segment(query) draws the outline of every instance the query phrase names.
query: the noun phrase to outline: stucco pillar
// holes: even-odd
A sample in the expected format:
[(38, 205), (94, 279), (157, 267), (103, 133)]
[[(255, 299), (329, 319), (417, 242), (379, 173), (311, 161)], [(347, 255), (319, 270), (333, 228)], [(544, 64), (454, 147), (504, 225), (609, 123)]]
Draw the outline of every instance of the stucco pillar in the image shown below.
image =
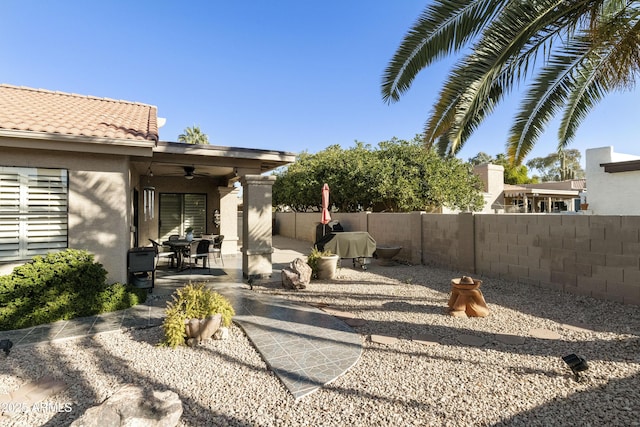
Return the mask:
[(235, 187), (218, 187), (218, 191), (220, 199), (220, 228), (217, 233), (224, 236), (221, 250), (223, 255), (237, 253), (238, 240), (238, 228), (237, 224), (238, 220), (238, 199), (239, 189)]
[(243, 243), (242, 248), (243, 256), (242, 265), (244, 278), (255, 277), (263, 278), (272, 275), (272, 187), (275, 181), (276, 176), (245, 175), (240, 178), (243, 189)]

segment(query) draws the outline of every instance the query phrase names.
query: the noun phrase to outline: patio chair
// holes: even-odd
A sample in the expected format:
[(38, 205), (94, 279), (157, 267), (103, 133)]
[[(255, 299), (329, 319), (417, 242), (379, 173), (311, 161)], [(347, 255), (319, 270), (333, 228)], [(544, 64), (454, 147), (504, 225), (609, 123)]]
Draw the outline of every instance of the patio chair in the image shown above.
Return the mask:
[(203, 264), (203, 268), (208, 267), (210, 273), (209, 252), (209, 248), (211, 244), (211, 240), (203, 239), (198, 241), (191, 244), (191, 249), (187, 258), (189, 261), (189, 266), (190, 274), (194, 262), (197, 266), (197, 260), (202, 258)]
[(176, 259), (176, 254), (173, 252), (164, 252), (160, 250), (162, 246), (157, 242), (152, 239), (148, 239), (152, 244), (155, 250), (156, 260), (156, 268), (158, 264), (161, 257), (167, 259), (167, 264), (173, 266)]
[(219, 235), (214, 238), (212, 246), (209, 251), (213, 254), (214, 260), (216, 259), (216, 253), (221, 262), (223, 267), (224, 267), (224, 263), (221, 251), (222, 244), (224, 237), (224, 235)]

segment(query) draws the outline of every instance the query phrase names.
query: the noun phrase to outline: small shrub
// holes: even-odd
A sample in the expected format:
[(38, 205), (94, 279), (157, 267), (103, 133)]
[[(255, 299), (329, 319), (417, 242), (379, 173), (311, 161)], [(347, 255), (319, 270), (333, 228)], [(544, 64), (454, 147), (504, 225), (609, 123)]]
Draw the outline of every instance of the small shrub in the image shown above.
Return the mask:
[(127, 308), (145, 301), (147, 291), (118, 283), (111, 285), (106, 285), (107, 272), (100, 263), (95, 262), (92, 254), (83, 250), (67, 249), (60, 252), (34, 257), (32, 261), (23, 265), (16, 267), (10, 275), (0, 276), (0, 330), (6, 330), (24, 328), (51, 322), (85, 316)]
[(311, 267), (312, 271), (312, 278), (318, 279), (318, 259), (325, 256), (330, 256), (334, 254), (328, 250), (322, 251), (318, 250), (318, 248), (314, 246), (311, 251), (310, 255), (308, 255), (307, 260), (307, 264)]
[(184, 344), (186, 336), (185, 321), (194, 318), (201, 319), (218, 313), (222, 315), (222, 326), (230, 326), (232, 317), (236, 313), (228, 300), (218, 293), (206, 287), (204, 283), (194, 284), (190, 284), (176, 290), (172, 296), (172, 301), (168, 302), (163, 323), (163, 327), (165, 335), (165, 344), (174, 347)]

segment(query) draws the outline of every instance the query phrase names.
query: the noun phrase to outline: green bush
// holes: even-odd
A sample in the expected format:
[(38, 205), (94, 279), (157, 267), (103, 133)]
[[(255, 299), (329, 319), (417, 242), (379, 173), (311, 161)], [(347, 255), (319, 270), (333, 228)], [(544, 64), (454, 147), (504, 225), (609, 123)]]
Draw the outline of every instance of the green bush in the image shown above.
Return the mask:
[(165, 339), (164, 343), (172, 347), (184, 344), (186, 336), (185, 321), (189, 319), (201, 319), (219, 313), (222, 315), (222, 326), (230, 326), (232, 317), (236, 313), (228, 300), (221, 295), (206, 287), (204, 283), (194, 284), (190, 283), (182, 288), (177, 289), (172, 296), (172, 301), (168, 302), (163, 323), (163, 327), (165, 335)]
[(310, 255), (308, 255), (307, 260), (307, 264), (311, 267), (312, 271), (312, 278), (318, 279), (318, 259), (324, 256), (330, 256), (334, 254), (330, 250), (320, 251), (314, 246), (311, 251)]
[(10, 275), (0, 276), (0, 330), (19, 329), (46, 323), (123, 309), (144, 302), (146, 298), (146, 290), (118, 283), (111, 285), (106, 284), (107, 272), (100, 263), (95, 262), (93, 255), (83, 250), (67, 249), (60, 252), (34, 257), (32, 261), (21, 266), (16, 267)]

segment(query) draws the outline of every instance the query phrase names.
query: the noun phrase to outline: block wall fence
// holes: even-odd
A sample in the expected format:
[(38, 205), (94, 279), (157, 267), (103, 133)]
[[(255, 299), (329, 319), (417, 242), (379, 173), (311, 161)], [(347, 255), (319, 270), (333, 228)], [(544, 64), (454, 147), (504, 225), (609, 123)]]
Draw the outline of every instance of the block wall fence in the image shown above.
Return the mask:
[[(415, 264), (434, 265), (470, 274), (509, 279), (518, 282), (601, 299), (640, 305), (640, 216), (614, 216), (554, 214), (429, 214), (422, 212), (405, 213), (332, 213), (332, 219), (339, 221), (346, 231), (367, 231), (376, 241), (378, 246), (403, 246), (398, 257)], [(320, 213), (275, 213), (277, 233), (283, 236), (310, 242), (310, 249), (315, 239), (315, 231), (320, 217)]]

